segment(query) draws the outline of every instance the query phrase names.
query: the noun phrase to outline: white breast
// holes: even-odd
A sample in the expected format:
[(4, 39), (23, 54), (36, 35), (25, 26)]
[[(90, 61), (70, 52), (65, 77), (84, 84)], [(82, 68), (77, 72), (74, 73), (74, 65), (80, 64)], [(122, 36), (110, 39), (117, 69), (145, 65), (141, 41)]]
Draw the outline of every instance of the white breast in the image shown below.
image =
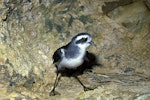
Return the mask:
[[(71, 59), (64, 57), (60, 63), (59, 64), (58, 69), (61, 69), (61, 67), (70, 68), (71, 69), (75, 68), (79, 66), (83, 63), (84, 59), (83, 58), (85, 54), (85, 51), (82, 50), (82, 52), (81, 50), (79, 56), (75, 57), (77, 58), (71, 58)], [(63, 51), (62, 50), (62, 52), (63, 52)]]
[(60, 63), (60, 64), (62, 67), (71, 68), (75, 68), (79, 66), (83, 63), (83, 59), (79, 57), (75, 59), (68, 59), (64, 58)]

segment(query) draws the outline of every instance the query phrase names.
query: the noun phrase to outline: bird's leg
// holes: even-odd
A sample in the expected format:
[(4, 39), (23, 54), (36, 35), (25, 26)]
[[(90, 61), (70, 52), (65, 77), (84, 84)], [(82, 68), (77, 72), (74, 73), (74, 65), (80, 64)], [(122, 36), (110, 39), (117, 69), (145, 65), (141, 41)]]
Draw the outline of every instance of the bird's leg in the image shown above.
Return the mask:
[(95, 88), (86, 87), (80, 80), (76, 75), (74, 77), (82, 86), (85, 92), (86, 91), (87, 91), (95, 89)]
[(49, 94), (51, 96), (60, 95), (60, 93), (56, 92), (55, 89), (57, 86), (61, 76), (61, 74), (59, 74), (58, 70), (57, 73), (55, 81), (53, 88)]

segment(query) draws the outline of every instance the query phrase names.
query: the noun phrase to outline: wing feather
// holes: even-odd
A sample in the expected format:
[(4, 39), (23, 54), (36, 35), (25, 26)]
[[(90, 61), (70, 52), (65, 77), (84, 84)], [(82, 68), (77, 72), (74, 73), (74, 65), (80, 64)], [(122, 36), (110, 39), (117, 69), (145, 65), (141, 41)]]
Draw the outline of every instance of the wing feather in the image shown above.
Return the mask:
[(61, 59), (61, 54), (62, 56), (61, 49), (60, 48), (56, 50), (53, 55), (53, 63), (59, 62)]

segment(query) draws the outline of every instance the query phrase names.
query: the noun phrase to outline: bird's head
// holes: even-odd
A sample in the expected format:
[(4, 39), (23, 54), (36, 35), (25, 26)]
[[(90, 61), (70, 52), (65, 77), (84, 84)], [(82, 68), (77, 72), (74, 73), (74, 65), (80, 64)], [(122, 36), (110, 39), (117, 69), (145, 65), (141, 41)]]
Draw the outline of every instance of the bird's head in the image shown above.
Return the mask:
[(73, 45), (75, 45), (81, 48), (81, 49), (85, 49), (89, 46), (91, 45), (95, 45), (93, 41), (92, 40), (92, 36), (88, 33), (81, 33), (77, 34), (77, 35), (73, 37), (71, 42), (75, 44)]

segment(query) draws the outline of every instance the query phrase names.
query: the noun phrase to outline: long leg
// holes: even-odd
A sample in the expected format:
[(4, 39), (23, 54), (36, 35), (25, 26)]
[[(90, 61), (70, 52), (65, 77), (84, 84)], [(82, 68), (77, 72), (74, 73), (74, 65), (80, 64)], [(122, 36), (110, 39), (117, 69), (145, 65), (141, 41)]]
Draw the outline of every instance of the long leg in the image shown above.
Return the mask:
[(53, 84), (53, 88), (49, 94), (50, 96), (59, 95), (61, 94), (57, 92), (56, 93), (55, 89), (57, 86), (61, 76), (61, 75), (57, 70), (57, 73), (54, 85)]
[(90, 88), (85, 86), (76, 75), (74, 77), (82, 86), (85, 92), (86, 91), (96, 89), (94, 88)]

